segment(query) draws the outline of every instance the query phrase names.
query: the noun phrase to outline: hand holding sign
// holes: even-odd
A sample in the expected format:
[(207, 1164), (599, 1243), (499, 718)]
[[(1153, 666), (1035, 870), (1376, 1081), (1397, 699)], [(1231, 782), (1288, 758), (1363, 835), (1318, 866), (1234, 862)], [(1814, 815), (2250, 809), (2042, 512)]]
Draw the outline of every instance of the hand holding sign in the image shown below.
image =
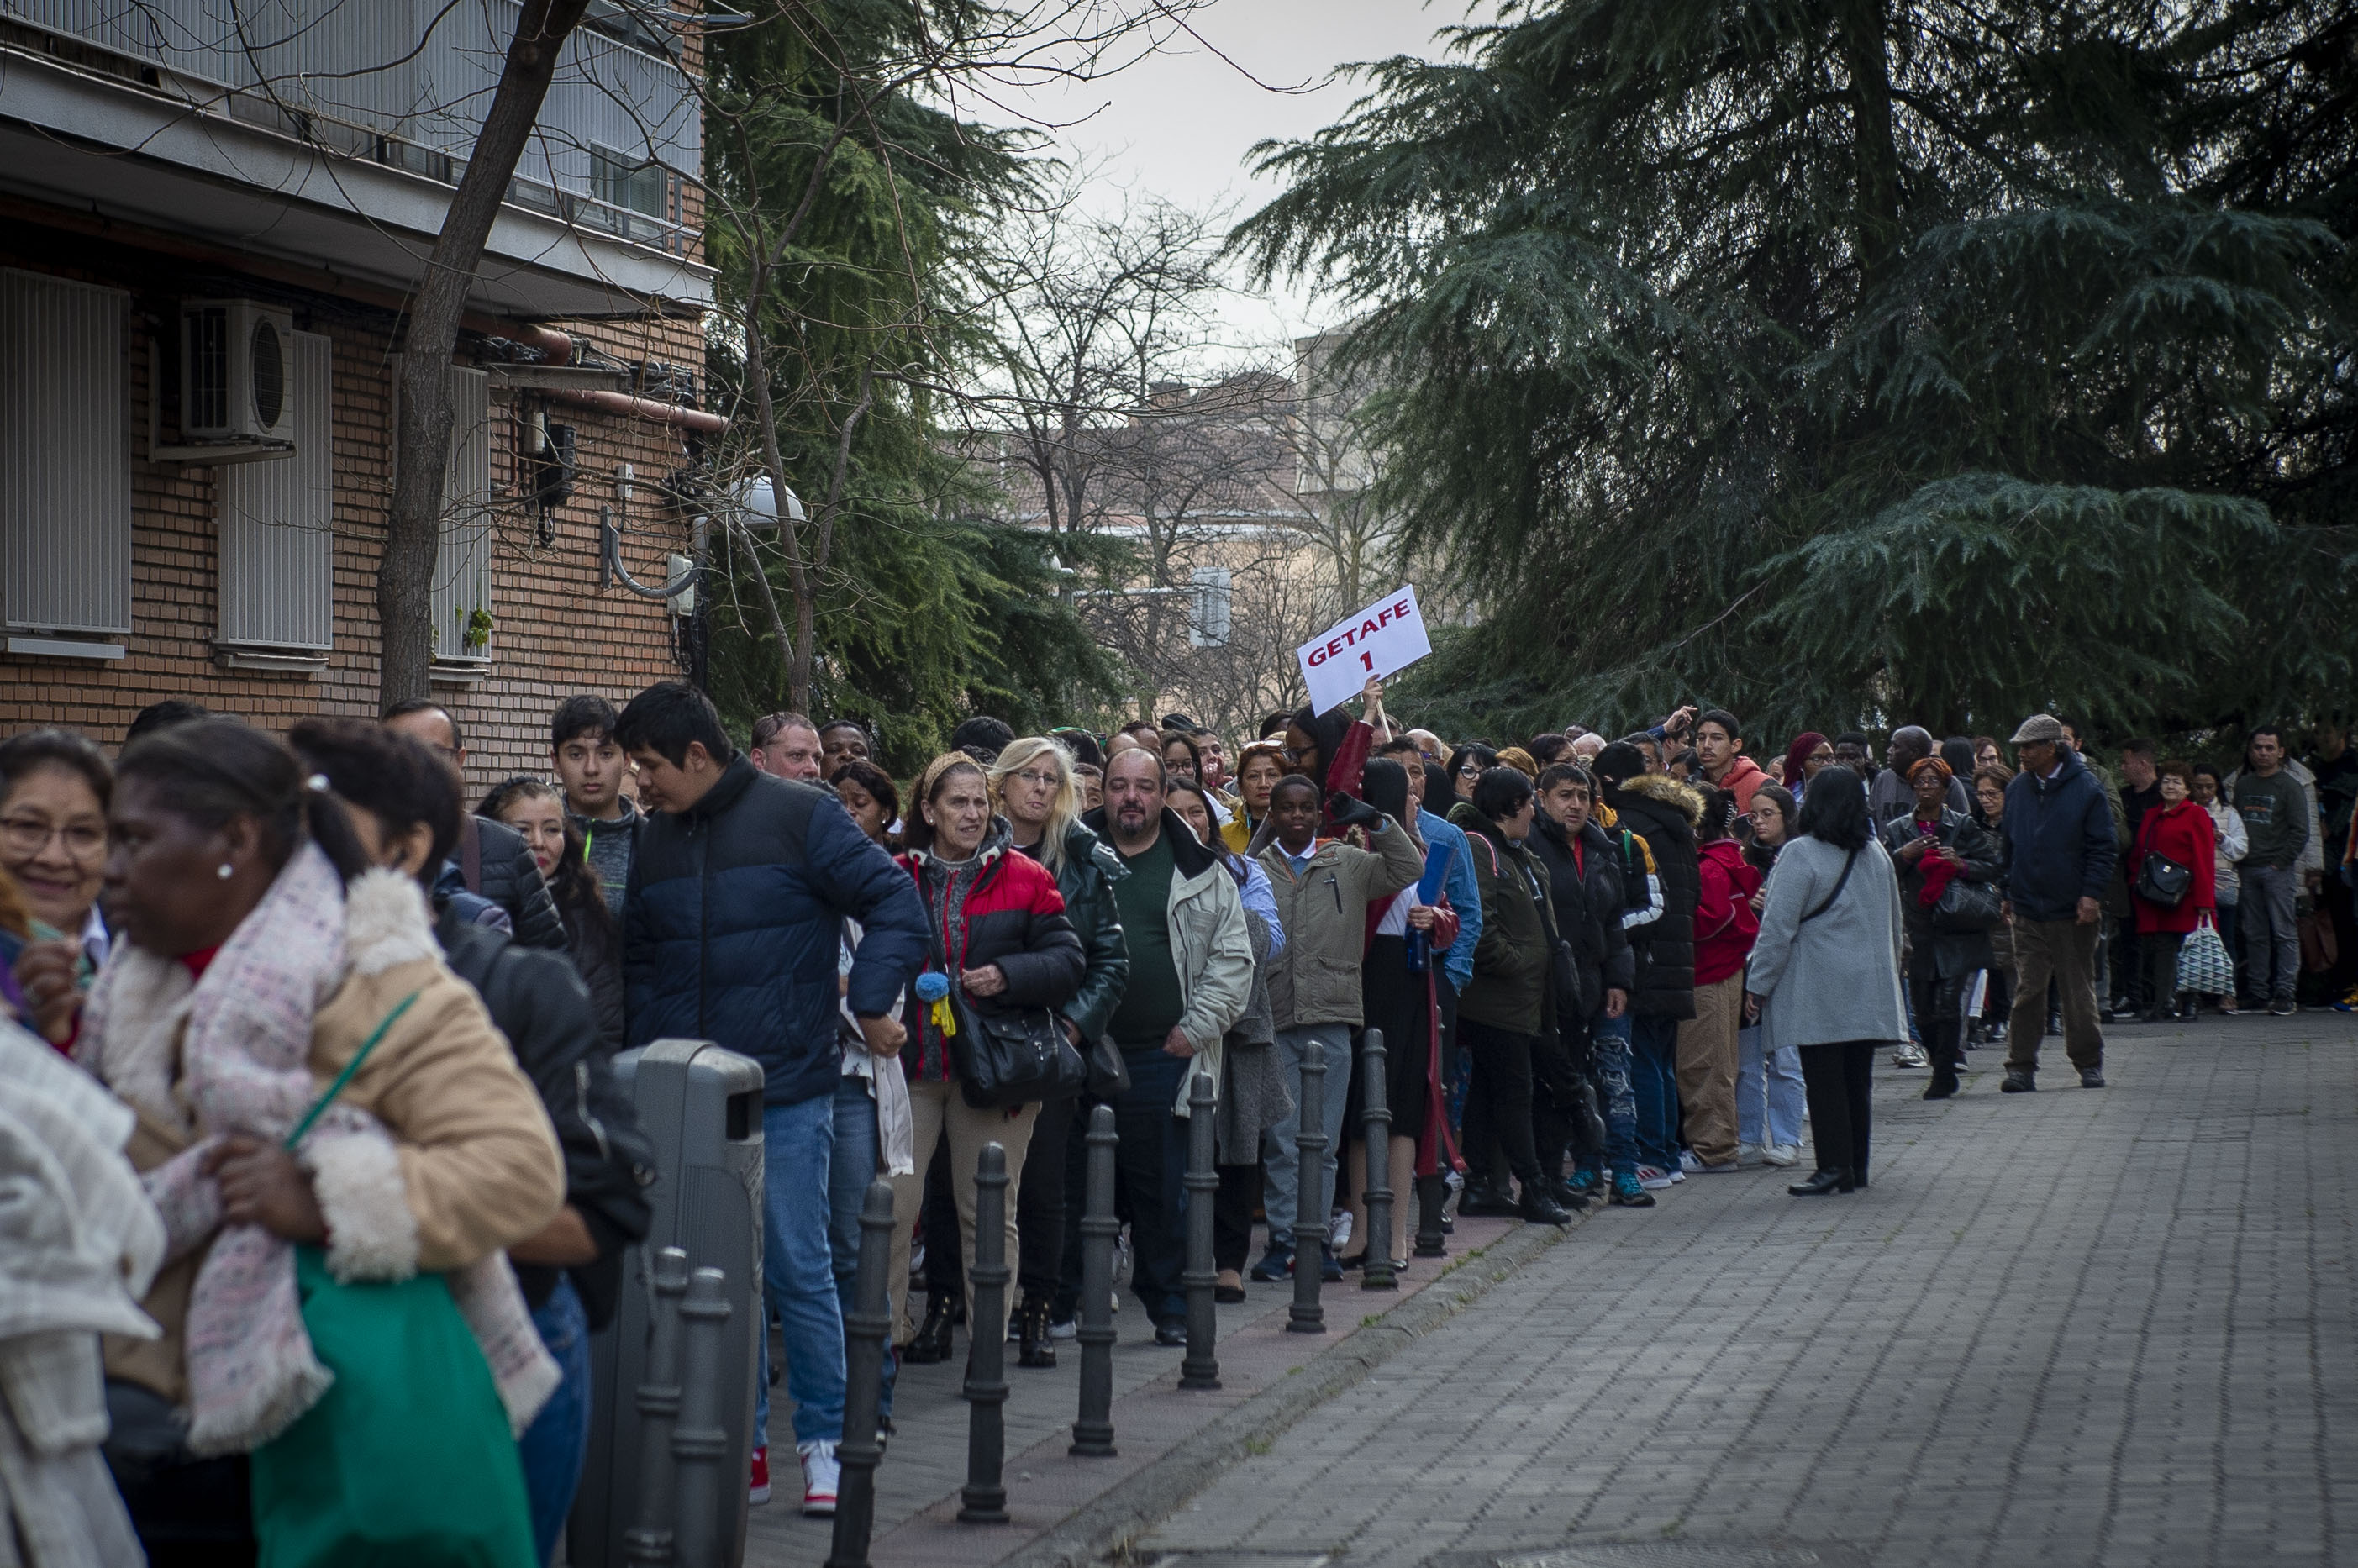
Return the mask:
[(1431, 652), (1431, 645), (1412, 586), (1405, 587), (1338, 622), (1296, 651), (1314, 711), (1323, 714)]

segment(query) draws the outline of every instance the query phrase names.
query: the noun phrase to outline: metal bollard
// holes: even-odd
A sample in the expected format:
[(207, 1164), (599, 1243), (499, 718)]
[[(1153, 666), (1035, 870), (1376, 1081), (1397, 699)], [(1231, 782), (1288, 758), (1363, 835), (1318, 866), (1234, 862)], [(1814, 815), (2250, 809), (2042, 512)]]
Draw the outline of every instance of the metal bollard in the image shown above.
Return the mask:
[(1217, 1318), (1214, 1293), (1217, 1277), (1214, 1255), (1214, 1214), (1218, 1181), (1216, 1164), (1217, 1093), (1207, 1075), (1195, 1076), (1189, 1090), (1189, 1153), (1184, 1184), (1187, 1197), (1186, 1267), (1183, 1276), (1187, 1300), (1187, 1345), (1178, 1385), (1182, 1390), (1217, 1390), (1221, 1387), (1216, 1353)]
[(1004, 1434), (1002, 1408), (1009, 1393), (1004, 1375), (1005, 1332), (1001, 1325), (1010, 1274), (1006, 1258), (1007, 1191), (1010, 1182), (1004, 1147), (993, 1141), (978, 1152), (975, 1260), (970, 1275), (974, 1296), (971, 1318), (971, 1347), (964, 1395), (969, 1402), (968, 1473), (957, 1518), (967, 1523), (1003, 1523), (1009, 1520), (1003, 1480)]
[(1088, 1132), (1085, 1209), (1079, 1227), (1082, 1236), (1082, 1296), (1076, 1338), (1081, 1347), (1078, 1414), (1068, 1452), (1075, 1456), (1116, 1456), (1110, 1412), (1112, 1372), (1111, 1353), (1117, 1334), (1112, 1325), (1113, 1254), (1120, 1226), (1115, 1211), (1115, 1152), (1118, 1141), (1113, 1108), (1100, 1105), (1092, 1110)]
[[(701, 1267), (691, 1274), (679, 1311), (682, 1323), (681, 1392), (678, 1421), (671, 1435), (671, 1452), (677, 1467), (675, 1552), (681, 1568), (719, 1568), (721, 1544), (718, 1537), (722, 1462), (730, 1446), (721, 1418), (723, 1339), (731, 1313), (723, 1270)], [(730, 1483), (742, 1485), (741, 1477), (729, 1477)]]
[(634, 1392), (637, 1409), (642, 1417), (640, 1461), (640, 1519), (624, 1532), (623, 1562), (653, 1567), (674, 1563), (675, 1486), (676, 1478), (670, 1444), (681, 1407), (681, 1301), (689, 1284), (687, 1252), (668, 1246), (654, 1252), (651, 1278), (654, 1299), (644, 1379)]
[(1300, 1069), (1300, 1106), (1297, 1147), (1297, 1213), (1293, 1234), (1293, 1299), (1289, 1311), (1288, 1333), (1321, 1334), (1325, 1331), (1320, 1297), (1325, 1238), (1328, 1220), (1320, 1195), (1323, 1156), (1329, 1141), (1323, 1130), (1324, 1080), (1326, 1073), (1322, 1044), (1315, 1053), (1304, 1054)]
[(1365, 1291), (1397, 1290), (1398, 1284), (1390, 1250), (1394, 1195), (1390, 1185), (1390, 1145), (1391, 1115), (1388, 1106), (1387, 1055), (1381, 1030), (1368, 1029), (1365, 1033), (1362, 1053), (1363, 1109), (1362, 1140), (1368, 1175), (1364, 1196), (1368, 1231), (1361, 1284)]
[(868, 1186), (860, 1220), (861, 1235), (853, 1310), (847, 1319), (847, 1391), (843, 1438), (838, 1452), (842, 1470), (830, 1552), (824, 1568), (869, 1568), (869, 1549), (873, 1516), (876, 1469), (883, 1452), (877, 1442), (883, 1361), (890, 1327), (888, 1295), (893, 1204), (891, 1182), (879, 1178)]
[(1412, 1254), (1419, 1258), (1435, 1258), (1447, 1256), (1445, 1238), (1442, 1226), (1442, 1215), (1446, 1195), (1445, 1182), (1442, 1174), (1417, 1177), (1418, 1225)]

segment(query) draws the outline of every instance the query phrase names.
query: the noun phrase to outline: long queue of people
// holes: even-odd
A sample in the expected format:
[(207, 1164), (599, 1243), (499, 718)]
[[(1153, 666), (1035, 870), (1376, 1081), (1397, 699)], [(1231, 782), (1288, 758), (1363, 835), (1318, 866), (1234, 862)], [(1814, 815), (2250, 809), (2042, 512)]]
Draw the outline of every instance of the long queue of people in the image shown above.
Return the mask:
[[(2229, 774), (2126, 743), (2114, 790), (2057, 718), (2034, 714), (2000, 743), (1894, 730), (1880, 769), (1863, 733), (1798, 736), (1772, 778), (1727, 710), (1685, 708), (1618, 741), (1574, 726), (1499, 749), (1394, 723), (1372, 684), (1357, 711), (1276, 713), (1238, 750), (1182, 714), (1106, 735), (972, 719), (903, 787), (857, 720), (769, 715), (741, 751), (703, 694), (669, 682), (614, 706), (580, 695), (552, 714), (548, 771), (503, 779), (467, 809), (460, 724), (427, 702), (362, 720), (306, 719), (284, 739), (179, 702), (150, 708), (117, 757), (61, 729), (0, 741), (0, 1001), (135, 1116), (126, 1152), (166, 1224), (142, 1306), (161, 1334), (105, 1340), (106, 1463), (150, 1554), (265, 1541), (275, 1562), (331, 1557), (340, 1494), (314, 1458), (339, 1423), (365, 1425), (441, 1530), (545, 1563), (578, 1486), (590, 1418), (587, 1335), (612, 1314), (624, 1249), (647, 1232), (653, 1159), (611, 1073), (615, 1051), (672, 1036), (717, 1041), (764, 1071), (763, 1288), (778, 1325), (804, 1510), (833, 1511), (860, 1200), (879, 1174), (895, 1189), (884, 1428), (899, 1365), (947, 1360), (966, 1335), (1007, 1335), (1022, 1367), (1051, 1367), (1079, 1314), (1083, 1114), (1113, 1108), (1130, 1290), (1163, 1345), (1183, 1344), (1186, 1122), (1198, 1080), (1216, 1103), (1215, 1294), (1234, 1303), (1308, 1266), (1336, 1281), (1377, 1254), (1409, 1269), (1409, 1205), (1371, 1236), (1365, 1189), (1445, 1183), (1449, 1212), (1560, 1225), (1591, 1204), (1641, 1210), (1689, 1176), (1790, 1168), (1797, 1197), (1868, 1188), (1875, 1059), (1929, 1071), (1926, 1099), (1957, 1095), (1969, 1051), (2004, 1044), (2007, 1092), (2036, 1090), (2042, 1037), (2057, 1032), (2082, 1087), (2103, 1087), (2105, 1023), (2293, 1004), (2304, 903), (2320, 896), (2338, 770), (2288, 763), (2280, 730), (2255, 730)], [(337, 1336), (336, 1284), (446, 1277), (438, 1317), (411, 1303), (415, 1363), (388, 1368)], [(1012, 1321), (980, 1322), (973, 1292), (977, 1153), (1006, 1150)], [(1359, 1139), (1368, 1032), (1381, 1032), (1389, 1147)], [(1324, 1066), (1323, 1155), (1303, 1180), (1302, 1069)], [(769, 1371), (757, 1375), (752, 1500), (768, 1500)], [(1294, 1255), (1302, 1215), (1328, 1220), (1317, 1258)], [(2358, 858), (2343, 809), (2336, 889)]]

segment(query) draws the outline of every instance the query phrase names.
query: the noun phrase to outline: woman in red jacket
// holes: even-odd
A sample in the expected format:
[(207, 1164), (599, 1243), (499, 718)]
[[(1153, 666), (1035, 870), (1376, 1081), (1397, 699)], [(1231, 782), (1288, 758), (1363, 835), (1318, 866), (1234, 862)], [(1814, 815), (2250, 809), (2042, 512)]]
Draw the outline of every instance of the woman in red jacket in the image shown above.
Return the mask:
[[(2144, 816), (2125, 868), (2141, 950), (2148, 966), (2147, 1022), (2165, 1021), (2175, 1013), (2177, 961), (2186, 936), (2195, 929), (2201, 915), (2215, 913), (2215, 826), (2206, 811), (2190, 799), (2191, 770), (2188, 762), (2173, 760), (2161, 764), (2158, 783), (2163, 803)], [(2188, 873), (2183, 893), (2174, 903), (2157, 901), (2146, 895), (2145, 860), (2157, 854)]]
[(1695, 946), (1694, 1016), (1678, 1023), (1676, 1079), (1684, 1113), (1682, 1133), (1700, 1171), (1730, 1172), (1737, 1168), (1739, 1138), (1736, 1087), (1740, 1061), (1739, 1036), (1744, 1002), (1742, 975), (1760, 924), (1750, 900), (1763, 886), (1762, 873), (1746, 860), (1740, 844), (1729, 835), (1736, 798), (1732, 792), (1704, 785), (1704, 808), (1698, 826), (1699, 896), (1694, 917)]

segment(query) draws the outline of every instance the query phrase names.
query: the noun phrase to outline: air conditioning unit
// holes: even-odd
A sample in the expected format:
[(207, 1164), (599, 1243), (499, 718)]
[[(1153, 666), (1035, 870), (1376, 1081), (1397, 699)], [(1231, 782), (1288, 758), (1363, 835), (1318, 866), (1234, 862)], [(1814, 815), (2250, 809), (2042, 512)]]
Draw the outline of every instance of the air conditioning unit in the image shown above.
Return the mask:
[(283, 445), (291, 452), (295, 438), (294, 340), (291, 310), (247, 299), (184, 300), (181, 309), (180, 421), (183, 441)]

